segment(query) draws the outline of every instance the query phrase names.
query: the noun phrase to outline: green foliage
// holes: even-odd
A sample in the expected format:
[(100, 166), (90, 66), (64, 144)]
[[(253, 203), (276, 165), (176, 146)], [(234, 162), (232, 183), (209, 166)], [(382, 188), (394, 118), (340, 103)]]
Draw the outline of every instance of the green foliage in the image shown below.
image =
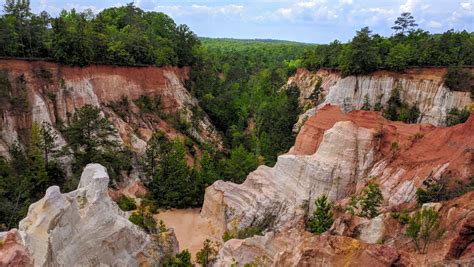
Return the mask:
[[(91, 105), (85, 105), (74, 113), (67, 128), (62, 129), (64, 135), (67, 141), (67, 146), (63, 151), (64, 154), (70, 149), (74, 157), (73, 170), (77, 176), (81, 173), (83, 168), (89, 163), (99, 163), (105, 166), (108, 170), (113, 182), (121, 176), (121, 172), (124, 171), (130, 172), (131, 168), (131, 161), (132, 153), (127, 149), (121, 148), (115, 140), (117, 138), (115, 130), (110, 124), (106, 118), (102, 116), (99, 108)], [(75, 187), (75, 185), (70, 186)]]
[(378, 208), (382, 204), (383, 198), (383, 197), (378, 184), (374, 182), (369, 182), (368, 186), (362, 191), (361, 197), (360, 199), (361, 211), (360, 215), (364, 217), (371, 218), (375, 218), (378, 214)]
[(234, 235), (228, 231), (225, 231), (222, 237), (223, 241), (225, 242), (234, 238)]
[(403, 70), (407, 68), (410, 62), (412, 49), (410, 48), (409, 44), (397, 44), (391, 48), (385, 60), (385, 63), (389, 69), (396, 71), (400, 71)]
[(137, 207), (134, 199), (130, 197), (123, 195), (117, 202), (117, 203), (120, 209), (124, 211), (128, 211), (135, 210)]
[(139, 108), (142, 113), (153, 113), (157, 115), (160, 115), (161, 109), (161, 100), (159, 96), (152, 97), (145, 95), (143, 95), (134, 101), (135, 103)]
[(198, 191), (199, 176), (197, 171), (188, 167), (186, 160), (186, 154), (184, 146), (180, 141), (177, 140), (172, 143), (169, 151), (158, 159), (156, 172), (149, 186), (154, 200), (155, 200), (158, 207), (162, 207), (169, 208), (173, 207), (180, 208), (184, 208), (192, 206), (197, 206), (201, 204), (200, 198), (201, 192)]
[(378, 209), (383, 201), (383, 197), (378, 184), (371, 180), (365, 188), (364, 188), (359, 196), (352, 196), (349, 204), (346, 208), (346, 212), (347, 211), (352, 214), (356, 214), (363, 217), (370, 218), (375, 218), (378, 214)]
[(404, 209), (402, 211), (398, 212), (392, 212), (391, 214), (392, 218), (397, 219), (400, 224), (404, 225), (408, 224), (410, 219), (409, 212), (408, 210)]
[(472, 112), (468, 109), (467, 108), (459, 109), (455, 107), (453, 107), (448, 111), (446, 119), (446, 125), (449, 126), (453, 126), (457, 124), (463, 123), (467, 121), (471, 113)]
[(402, 121), (408, 123), (416, 123), (420, 114), (417, 104), (411, 106), (407, 103), (401, 100), (400, 89), (398, 86), (392, 90), (391, 95), (387, 103), (387, 108), (383, 111), (383, 116), (387, 119), (395, 121)]
[(368, 94), (367, 93), (364, 97), (363, 107), (362, 105), (361, 110), (363, 110), (370, 111), (371, 109), (371, 107)]
[(442, 176), (438, 182), (428, 183), (425, 188), (419, 187), (416, 192), (417, 202), (420, 206), (425, 203), (431, 202), (435, 202), (446, 201), (457, 197), (474, 190), (474, 176), (469, 179), (468, 181), (464, 182), (460, 180), (450, 179), (446, 176)]
[(245, 179), (249, 172), (253, 171), (257, 168), (259, 164), (258, 159), (253, 153), (249, 152), (241, 145), (231, 150), (230, 159), (226, 159), (221, 162), (222, 168), (222, 179), (230, 181), (237, 183), (242, 183)]
[(470, 92), (472, 97), (474, 98), (474, 76), (469, 69), (464, 69), (459, 65), (453, 65), (448, 67), (447, 72), (444, 78), (444, 82), (447, 87), (454, 91), (461, 91)]
[[(203, 110), (208, 114), (216, 128), (225, 135), (225, 146), (228, 151), (232, 151), (230, 155), (243, 152), (234, 150), (242, 146), (248, 154), (261, 159), (265, 164), (273, 165), (278, 155), (288, 150), (294, 142), (293, 126), (296, 121), (299, 110), (298, 101), (299, 91), (296, 87), (285, 91), (280, 90), (281, 86), (285, 83), (289, 75), (299, 63), (293, 61), (302, 55), (307, 45), (295, 43), (277, 42), (269, 42), (257, 40), (202, 39), (203, 46), (195, 50), (197, 59), (196, 66), (192, 69), (191, 78), (187, 86), (188, 90), (197, 97)], [(249, 173), (240, 173), (231, 178), (227, 173), (227, 163), (221, 163), (226, 180), (241, 180)], [(245, 165), (237, 169), (248, 169)], [(242, 165), (248, 164), (243, 160)]]
[(410, 12), (403, 12), (397, 19), (394, 23), (395, 24), (392, 28), (396, 33), (397, 34), (403, 35), (408, 32), (409, 33), (414, 32), (415, 28), (419, 25), (415, 23), (415, 20), (413, 16), (412, 16)]
[(251, 226), (240, 229), (237, 233), (237, 237), (236, 238), (240, 239), (244, 239), (257, 235), (263, 235), (264, 228), (260, 226)]
[(191, 255), (187, 249), (178, 253), (174, 256), (168, 255), (164, 257), (162, 266), (167, 267), (189, 267), (193, 266), (191, 262)]
[[(395, 22), (394, 28), (396, 35), (386, 38), (376, 34), (372, 35), (367, 27), (361, 29), (350, 42), (343, 44), (336, 40), (332, 43), (324, 45), (316, 45), (309, 47), (302, 58), (302, 65), (311, 70), (322, 68), (336, 68), (341, 70), (344, 75), (353, 75), (366, 74), (377, 69), (386, 69), (401, 71), (411, 66), (447, 66), (474, 65), (474, 42), (473, 33), (462, 31), (457, 32), (449, 30), (441, 34), (431, 34), (420, 29), (415, 29), (417, 25), (411, 13), (403, 13)], [(472, 81), (468, 84), (470, 75), (461, 75), (461, 73), (467, 74), (466, 70), (461, 72), (453, 68), (446, 77), (448, 87), (453, 89), (457, 87), (464, 91), (474, 90), (472, 86)]]
[(315, 200), (315, 209), (312, 217), (305, 223), (309, 231), (316, 234), (321, 234), (327, 231), (331, 226), (333, 222), (333, 214), (331, 211), (331, 204), (329, 203), (326, 195), (322, 195)]
[(17, 223), (26, 215), (28, 208), (31, 203), (40, 199), (44, 194), (45, 189), (52, 185), (62, 185), (65, 180), (65, 176), (53, 153), (48, 154), (44, 151), (52, 151), (54, 148), (54, 144), (49, 143), (49, 138), (44, 128), (45, 123), (41, 126), (34, 121), (27, 143), (27, 147), (23, 148), (18, 144), (13, 145), (10, 150), (11, 159), (8, 161), (0, 157), (0, 229), (5, 230), (17, 227)]
[(141, 228), (145, 231), (150, 234), (154, 234), (157, 233), (157, 225), (155, 220), (150, 212), (139, 209), (141, 210), (133, 212), (129, 217), (129, 220), (133, 223)]
[(208, 239), (206, 239), (203, 244), (203, 248), (199, 251), (196, 254), (196, 262), (200, 264), (201, 266), (205, 267), (212, 266), (212, 264), (215, 260), (217, 255), (218, 249), (218, 242), (214, 243), (212, 242)]
[(408, 226), (406, 229), (406, 235), (411, 238), (415, 245), (417, 250), (421, 253), (426, 253), (431, 242), (440, 238), (444, 232), (440, 227), (440, 221), (439, 214), (431, 208), (424, 208), (415, 213), (409, 220)]
[(199, 39), (186, 25), (178, 25), (168, 16), (159, 12), (145, 12), (131, 3), (120, 7), (108, 8), (95, 15), (90, 9), (83, 12), (78, 12), (74, 9), (68, 11), (62, 10), (57, 18), (50, 18), (47, 13), (43, 12), (39, 15), (32, 14), (30, 10), (29, 1), (13, 1), (8, 0), (5, 6), (5, 13), (0, 18), (0, 56), (29, 57), (52, 57), (57, 61), (63, 63), (82, 66), (93, 63), (131, 65), (140, 65), (145, 64), (163, 66), (167, 65), (184, 66), (193, 65), (194, 59), (193, 49), (200, 44)]
[(381, 61), (376, 44), (373, 37), (371, 36), (371, 32), (368, 27), (364, 27), (359, 31), (357, 31), (356, 36), (352, 40), (350, 44), (344, 47), (341, 53), (340, 64), (340, 68), (343, 74), (344, 75), (363, 74), (371, 72), (377, 69)]

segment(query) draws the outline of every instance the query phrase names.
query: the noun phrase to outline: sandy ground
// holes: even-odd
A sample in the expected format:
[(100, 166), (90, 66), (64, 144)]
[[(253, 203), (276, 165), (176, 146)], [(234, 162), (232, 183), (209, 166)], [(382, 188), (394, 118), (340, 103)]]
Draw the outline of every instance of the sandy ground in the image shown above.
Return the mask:
[(181, 250), (188, 249), (194, 260), (196, 252), (202, 248), (203, 242), (207, 239), (214, 241), (222, 241), (222, 235), (217, 228), (211, 225), (211, 223), (199, 215), (200, 209), (196, 208), (197, 209), (173, 209), (159, 212), (155, 217), (156, 221), (163, 220), (166, 226), (170, 228), (174, 228), (175, 233), (179, 243), (179, 249)]

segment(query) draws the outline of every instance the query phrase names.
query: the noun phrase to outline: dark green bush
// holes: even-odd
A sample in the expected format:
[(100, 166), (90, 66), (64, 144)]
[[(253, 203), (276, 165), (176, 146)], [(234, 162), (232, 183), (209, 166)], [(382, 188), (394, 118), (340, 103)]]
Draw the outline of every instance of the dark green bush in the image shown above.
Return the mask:
[(446, 74), (444, 78), (445, 85), (449, 88), (454, 91), (459, 91), (470, 92), (472, 97), (474, 97), (474, 76), (469, 69), (461, 68), (463, 67), (459, 65), (455, 65), (449, 67)]
[(262, 233), (264, 229), (262, 227), (254, 226), (250, 226), (239, 230), (237, 234), (237, 238), (240, 239), (244, 239), (257, 235), (263, 235)]
[[(469, 178), (468, 182), (459, 181), (461, 180), (449, 179), (448, 177), (442, 176), (438, 182), (434, 182), (427, 184), (425, 188), (418, 188), (416, 192), (417, 202), (420, 206), (424, 203), (446, 201), (457, 197), (474, 190), (474, 176)], [(450, 181), (455, 181), (453, 182), (450, 185)]]
[(122, 196), (117, 202), (118, 205), (120, 209), (124, 211), (128, 211), (135, 210), (136, 208), (136, 204), (134, 199), (130, 197), (126, 196)]
[(448, 126), (452, 126), (458, 124), (463, 123), (467, 121), (471, 113), (471, 111), (466, 108), (460, 109), (459, 109), (455, 107), (449, 110), (446, 119), (446, 125)]

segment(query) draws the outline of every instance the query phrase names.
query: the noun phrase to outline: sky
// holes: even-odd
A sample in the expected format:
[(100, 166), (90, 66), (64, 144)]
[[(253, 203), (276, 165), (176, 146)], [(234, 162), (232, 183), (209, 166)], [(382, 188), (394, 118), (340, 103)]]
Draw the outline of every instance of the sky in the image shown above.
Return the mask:
[[(361, 27), (368, 26), (375, 33), (387, 36), (392, 34), (391, 27), (394, 21), (401, 12), (411, 12), (422, 29), (435, 33), (443, 32), (450, 29), (474, 31), (474, 0), (333, 0), (238, 0), (234, 1), (222, 0), (135, 0), (135, 5), (147, 11), (160, 11), (169, 15), (179, 24), (187, 24), (198, 36), (207, 37), (218, 37), (252, 39), (256, 38), (288, 40), (311, 43), (328, 43), (336, 39), (344, 42), (350, 40)], [(44, 10), (54, 16), (64, 9), (76, 8), (78, 10), (91, 9), (95, 14), (104, 8), (123, 5), (134, 0), (31, 0), (32, 9), (36, 14)]]

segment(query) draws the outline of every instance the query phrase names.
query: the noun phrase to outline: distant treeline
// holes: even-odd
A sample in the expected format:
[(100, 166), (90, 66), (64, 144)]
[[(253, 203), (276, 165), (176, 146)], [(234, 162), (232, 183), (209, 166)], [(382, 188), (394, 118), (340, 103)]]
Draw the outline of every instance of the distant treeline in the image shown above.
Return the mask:
[(403, 70), (410, 66), (440, 66), (463, 65), (474, 65), (474, 34), (466, 31), (457, 32), (452, 29), (442, 34), (432, 34), (421, 29), (416, 29), (417, 24), (410, 13), (403, 13), (395, 22), (393, 36), (387, 38), (376, 34), (372, 34), (368, 27), (362, 28), (350, 42), (344, 44), (336, 40), (326, 45), (317, 45), (307, 50), (303, 57), (302, 66), (311, 70), (318, 69), (324, 67), (340, 69), (344, 75), (350, 75), (365, 74), (381, 68), (397, 71)]
[(145, 12), (131, 4), (119, 7), (105, 9), (96, 15), (89, 10), (78, 12), (74, 9), (69, 11), (63, 10), (58, 17), (54, 18), (44, 11), (37, 15), (31, 12), (29, 0), (6, 0), (4, 7), (5, 12), (0, 18), (0, 56), (9, 57), (42, 58), (51, 58), (60, 63), (83, 66), (88, 64), (153, 65), (162, 66), (167, 65), (184, 66), (193, 64), (193, 47), (199, 43), (197, 36), (185, 25), (178, 25), (168, 16), (159, 12)]

